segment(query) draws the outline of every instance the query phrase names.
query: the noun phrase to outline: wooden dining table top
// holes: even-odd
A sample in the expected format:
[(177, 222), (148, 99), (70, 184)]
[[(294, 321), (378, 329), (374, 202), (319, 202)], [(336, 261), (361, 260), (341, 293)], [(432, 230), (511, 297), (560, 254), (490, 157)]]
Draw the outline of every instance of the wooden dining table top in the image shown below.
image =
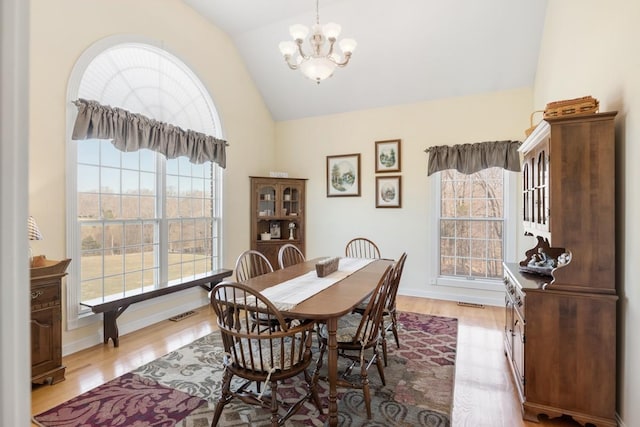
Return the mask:
[[(388, 266), (393, 264), (394, 260), (382, 259), (376, 259), (362, 268), (353, 272), (348, 276), (296, 305), (293, 309), (287, 310), (287, 317), (320, 320), (332, 317), (340, 317), (348, 313), (371, 294)], [(325, 258), (316, 258), (279, 270), (249, 279), (245, 284), (256, 290), (260, 291), (304, 274), (315, 269), (315, 264)]]

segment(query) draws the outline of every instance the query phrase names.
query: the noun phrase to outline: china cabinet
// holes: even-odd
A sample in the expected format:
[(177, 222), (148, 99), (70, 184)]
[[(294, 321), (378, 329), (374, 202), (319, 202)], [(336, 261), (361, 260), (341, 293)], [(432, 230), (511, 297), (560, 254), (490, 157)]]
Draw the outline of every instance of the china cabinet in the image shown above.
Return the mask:
[(277, 256), (280, 247), (287, 243), (291, 243), (297, 246), (305, 255), (305, 201), (306, 179), (259, 177), (250, 177), (251, 193), (251, 225), (250, 248), (262, 252), (271, 263), (274, 269), (278, 268)]
[(524, 142), (520, 148), (523, 157), (522, 180), (523, 224), (525, 233), (536, 238), (537, 245), (524, 253), (526, 258), (519, 263), (505, 263), (505, 319), (504, 334), (505, 350), (522, 405), (523, 418), (536, 422), (541, 414), (551, 417), (567, 415), (583, 425), (615, 426), (616, 388), (616, 308), (617, 302), (615, 274), (615, 167), (614, 112), (596, 114), (568, 116), (544, 120)]

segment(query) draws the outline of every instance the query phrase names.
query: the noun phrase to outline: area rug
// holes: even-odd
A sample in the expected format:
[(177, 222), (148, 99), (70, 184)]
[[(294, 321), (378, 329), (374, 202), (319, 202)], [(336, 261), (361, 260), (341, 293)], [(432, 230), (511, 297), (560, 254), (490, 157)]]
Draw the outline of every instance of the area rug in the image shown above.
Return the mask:
[[(156, 427), (207, 427), (211, 424), (214, 408), (221, 389), (223, 349), (219, 332), (214, 332), (114, 380), (34, 417), (42, 427), (95, 427), (99, 426)], [(401, 349), (397, 348), (391, 333), (388, 338), (388, 366), (384, 369), (387, 386), (383, 386), (375, 368), (371, 367), (369, 376), (372, 392), (372, 420), (367, 419), (361, 391), (339, 389), (339, 425), (347, 427), (404, 426), (449, 427), (453, 401), (457, 331), (457, 319), (402, 312), (398, 314)], [(225, 407), (218, 425), (226, 427), (255, 426), (270, 426), (270, 413), (260, 408), (234, 401)], [(286, 426), (324, 426), (327, 419), (328, 397), (328, 384), (320, 381), (319, 390), (324, 410), (322, 416), (311, 402), (305, 403), (301, 410), (287, 421)], [(278, 396), (281, 402), (294, 402), (306, 392), (304, 380), (295, 378), (278, 387)]]
[(175, 389), (161, 385), (149, 378), (145, 378), (132, 373), (127, 373), (39, 415), (34, 418), (37, 424), (48, 427), (77, 426), (173, 426), (194, 410), (206, 403), (204, 399), (187, 394)]

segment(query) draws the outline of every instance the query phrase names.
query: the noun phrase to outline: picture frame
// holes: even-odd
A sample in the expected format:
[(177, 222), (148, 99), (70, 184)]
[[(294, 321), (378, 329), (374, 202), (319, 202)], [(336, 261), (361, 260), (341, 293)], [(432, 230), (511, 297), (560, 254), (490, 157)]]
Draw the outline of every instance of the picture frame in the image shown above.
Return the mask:
[(376, 208), (401, 208), (402, 204), (401, 203), (402, 197), (401, 178), (400, 174), (395, 176), (380, 176), (376, 177)]
[(339, 197), (360, 196), (361, 187), (360, 182), (361, 178), (360, 159), (360, 154), (355, 154), (335, 155), (326, 157), (327, 191), (327, 197)]
[(271, 238), (276, 239), (280, 239), (281, 237), (281, 230), (280, 223), (277, 221), (274, 221), (270, 222), (270, 230)]
[(394, 139), (392, 140), (375, 141), (375, 173), (401, 172), (401, 139)]

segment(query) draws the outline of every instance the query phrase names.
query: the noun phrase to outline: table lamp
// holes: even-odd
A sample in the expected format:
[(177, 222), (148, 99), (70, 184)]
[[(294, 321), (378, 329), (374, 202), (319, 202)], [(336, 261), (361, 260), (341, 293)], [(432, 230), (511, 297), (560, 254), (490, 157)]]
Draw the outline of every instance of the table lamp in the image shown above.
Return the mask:
[[(32, 216), (29, 216), (28, 221), (28, 236), (29, 240), (43, 240), (43, 237), (39, 229), (35, 220)], [(30, 268), (33, 264), (33, 253), (30, 245), (29, 247), (29, 262)]]

